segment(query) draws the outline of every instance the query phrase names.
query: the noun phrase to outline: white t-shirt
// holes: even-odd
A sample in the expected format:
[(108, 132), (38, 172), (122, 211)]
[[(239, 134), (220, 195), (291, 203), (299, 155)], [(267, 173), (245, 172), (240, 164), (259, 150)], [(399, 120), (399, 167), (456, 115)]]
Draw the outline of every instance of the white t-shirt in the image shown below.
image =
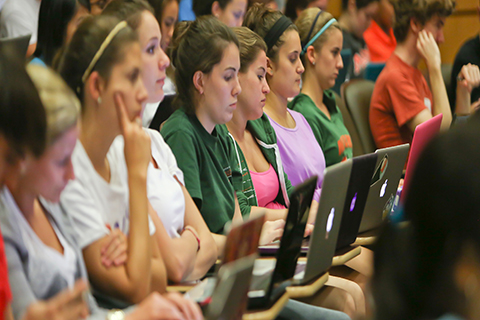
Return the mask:
[(175, 175), (181, 183), (184, 184), (183, 175), (182, 171), (178, 168), (176, 160), (170, 148), (165, 142), (163, 138), (158, 131), (150, 129), (145, 129), (151, 139), (152, 155), (158, 167), (156, 169), (152, 163), (149, 164), (147, 176), (147, 186), (148, 196), (150, 203), (160, 218), (167, 232), (171, 238), (179, 237), (184, 226), (185, 206), (185, 200), (181, 186), (175, 178)]
[[(61, 203), (63, 207), (71, 216), (74, 222), (74, 227), (78, 236), (78, 243), (82, 249), (109, 234), (110, 230), (117, 228), (127, 235), (129, 230), (129, 197), (127, 169), (124, 157), (123, 138), (114, 140), (107, 155), (107, 159), (109, 163), (111, 177), (110, 182), (105, 181), (96, 171), (80, 141), (78, 140), (72, 156), (72, 161), (76, 179), (69, 182), (61, 196)], [(153, 222), (149, 219), (150, 236), (156, 232)]]
[[(31, 227), (21, 212), (9, 190), (5, 186), (0, 195), (1, 199), (11, 214), (14, 220), (19, 227), (22, 239), (32, 259), (36, 259), (38, 262), (28, 264), (29, 268), (28, 273), (30, 278), (35, 279), (40, 279), (44, 278), (45, 274), (60, 274), (65, 279), (68, 284), (69, 288), (73, 288), (75, 280), (75, 276), (77, 268), (77, 257), (73, 249), (58, 229), (54, 221), (50, 219), (49, 220), (63, 248), (63, 254), (43, 243)], [(51, 268), (50, 272), (45, 272), (44, 268)], [(52, 272), (53, 269), (57, 272)]]
[(30, 44), (33, 44), (37, 42), (37, 34), (38, 24), (40, 5), (40, 1), (36, 0), (6, 0), (0, 13), (0, 38), (12, 38), (31, 34)]
[(160, 102), (156, 102), (154, 103), (147, 103), (144, 108), (142, 116), (142, 123), (143, 127), (148, 128), (154, 117)]

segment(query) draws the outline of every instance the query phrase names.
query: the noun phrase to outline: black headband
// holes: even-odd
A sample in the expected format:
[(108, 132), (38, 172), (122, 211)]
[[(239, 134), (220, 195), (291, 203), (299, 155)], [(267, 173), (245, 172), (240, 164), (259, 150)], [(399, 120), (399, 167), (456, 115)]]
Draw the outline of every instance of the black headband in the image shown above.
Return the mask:
[(275, 23), (272, 27), (268, 32), (264, 38), (264, 40), (267, 46), (268, 50), (269, 50), (273, 47), (280, 37), (290, 25), (294, 24), (293, 23), (290, 19), (283, 15), (282, 15)]
[(314, 20), (307, 37), (303, 43), (302, 41), (302, 47), (303, 49), (308, 42), (309, 41), (316, 24), (317, 21), (319, 17), (322, 12), (322, 10), (320, 10), (317, 14), (315, 19)]

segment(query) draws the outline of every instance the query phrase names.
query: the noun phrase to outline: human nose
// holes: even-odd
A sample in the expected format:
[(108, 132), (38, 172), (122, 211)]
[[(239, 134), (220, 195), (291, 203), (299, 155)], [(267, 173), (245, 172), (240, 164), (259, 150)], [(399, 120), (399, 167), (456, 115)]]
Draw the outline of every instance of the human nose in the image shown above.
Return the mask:
[(263, 81), (262, 93), (267, 94), (270, 92), (270, 88), (267, 82), (265, 77), (264, 76)]
[(445, 39), (444, 40), (444, 35), (443, 30), (440, 30), (437, 35), (437, 39), (436, 40), (437, 44), (441, 44), (444, 43)]
[(337, 58), (337, 69), (342, 69), (344, 66), (342, 56), (339, 54)]
[(158, 62), (160, 71), (161, 70), (165, 70), (170, 64), (170, 60), (168, 56), (167, 56), (163, 50), (163, 49), (160, 48), (160, 53)]
[(239, 75), (235, 76), (235, 85), (232, 91), (232, 96), (237, 96), (241, 93), (242, 89), (238, 78), (238, 76)]
[(304, 66), (303, 65), (303, 64), (299, 58), (298, 61), (299, 64), (297, 68), (297, 72), (298, 74), (302, 74), (305, 70)]
[(66, 172), (65, 180), (68, 182), (69, 180), (73, 180), (75, 179), (75, 175), (73, 165), (71, 158), (70, 158), (68, 162), (68, 164)]
[(142, 79), (140, 79), (139, 82), (139, 86), (137, 96), (137, 100), (141, 103), (143, 104), (148, 98), (148, 93), (145, 87)]

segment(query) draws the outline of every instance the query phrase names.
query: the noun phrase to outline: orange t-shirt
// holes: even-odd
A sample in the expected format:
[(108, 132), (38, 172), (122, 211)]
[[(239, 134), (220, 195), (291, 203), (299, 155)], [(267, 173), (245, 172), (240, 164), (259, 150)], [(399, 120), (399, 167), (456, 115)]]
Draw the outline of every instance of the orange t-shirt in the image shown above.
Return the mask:
[(433, 103), (433, 96), (420, 70), (407, 64), (399, 58), (396, 54), (392, 54), (378, 78), (372, 95), (369, 116), (371, 131), (377, 147), (382, 148), (393, 146), (405, 143), (411, 143), (413, 136), (413, 132), (407, 127), (406, 123), (412, 119), (419, 113), (426, 108), (431, 112)]
[(386, 62), (389, 58), (395, 49), (397, 44), (392, 27), (389, 31), (389, 35), (388, 36), (373, 19), (368, 29), (364, 32), (363, 36), (368, 48), (371, 62)]

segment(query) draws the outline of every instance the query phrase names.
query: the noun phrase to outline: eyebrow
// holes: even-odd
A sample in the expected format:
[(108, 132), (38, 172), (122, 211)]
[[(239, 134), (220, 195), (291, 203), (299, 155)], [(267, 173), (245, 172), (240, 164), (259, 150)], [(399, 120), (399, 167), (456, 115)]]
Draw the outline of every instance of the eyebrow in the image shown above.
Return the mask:
[(228, 67), (223, 71), (227, 71), (231, 70), (235, 72), (237, 71), (237, 69), (233, 67)]
[(266, 70), (263, 66), (261, 66), (259, 67), (257, 68), (263, 71), (261, 72), (265, 72)]

